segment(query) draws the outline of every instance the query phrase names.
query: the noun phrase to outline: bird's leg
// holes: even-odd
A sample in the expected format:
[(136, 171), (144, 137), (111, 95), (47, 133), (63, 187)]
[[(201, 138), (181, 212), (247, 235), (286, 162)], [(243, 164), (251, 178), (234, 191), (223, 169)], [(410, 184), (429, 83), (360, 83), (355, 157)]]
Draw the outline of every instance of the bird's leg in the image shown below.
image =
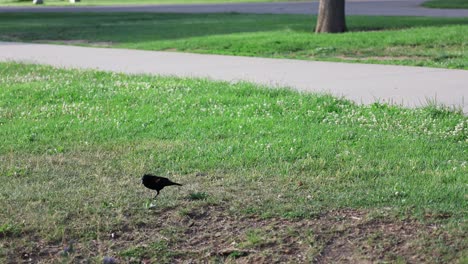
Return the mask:
[(159, 191), (157, 191), (157, 193), (155, 197), (154, 196), (153, 201), (152, 200), (148, 208), (148, 209), (152, 209), (156, 207), (156, 204), (153, 204), (153, 202), (156, 198), (159, 194)]
[(159, 195), (159, 191), (157, 191), (157, 193), (155, 197), (153, 199), (155, 200), (158, 195)]

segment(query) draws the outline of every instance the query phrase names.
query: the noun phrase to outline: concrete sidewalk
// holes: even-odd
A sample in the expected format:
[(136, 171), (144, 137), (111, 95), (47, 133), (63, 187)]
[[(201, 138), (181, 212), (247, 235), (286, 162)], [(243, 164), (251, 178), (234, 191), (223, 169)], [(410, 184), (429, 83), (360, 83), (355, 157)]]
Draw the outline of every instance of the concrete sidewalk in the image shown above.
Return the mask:
[[(24, 6), (18, 7), (6, 6), (0, 7), (0, 13), (17, 12), (145, 12), (168, 13), (219, 13), (234, 12), (238, 13), (299, 14), (317, 14), (318, 6), (318, 1), (312, 2), (284, 2), (262, 3), (233, 3), (211, 4), (191, 4), (169, 5), (141, 5), (107, 6), (84, 6), (77, 4), (74, 6)], [(419, 6), (426, 0), (346, 0), (346, 15), (353, 15), (394, 16), (422, 16), (445, 17), (468, 17), (468, 9), (438, 9), (426, 8)]]
[(10, 43), (0, 42), (0, 61), (17, 61), (50, 65), (68, 68), (95, 69), (117, 72), (136, 74), (140, 73), (192, 77), (200, 77), (228, 81), (246, 81), (273, 86), (286, 86), (301, 91), (330, 93), (337, 96), (343, 96), (356, 102), (366, 104), (378, 101), (394, 103), (410, 107), (422, 106), (434, 101), (447, 106), (462, 108), (464, 112), (468, 114), (468, 71), (417, 67), (323, 62), (213, 55), (116, 49), (109, 49), (40, 44)]

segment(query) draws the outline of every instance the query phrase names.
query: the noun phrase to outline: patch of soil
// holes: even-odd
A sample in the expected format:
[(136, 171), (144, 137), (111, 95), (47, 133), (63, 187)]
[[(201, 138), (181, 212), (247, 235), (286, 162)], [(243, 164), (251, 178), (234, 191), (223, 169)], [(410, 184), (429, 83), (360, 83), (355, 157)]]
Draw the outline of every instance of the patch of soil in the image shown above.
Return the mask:
[[(74, 251), (69, 257), (69, 261), (76, 263), (91, 259), (96, 260), (106, 256), (112, 256), (120, 263), (204, 263), (208, 262), (249, 263), (368, 263), (380, 262), (429, 263), (440, 256), (432, 256), (435, 252), (428, 252), (432, 244), (448, 242), (437, 228), (410, 220), (371, 219), (366, 211), (346, 209), (328, 212), (313, 219), (293, 219), (275, 218), (263, 219), (258, 216), (230, 215), (227, 209), (221, 206), (205, 206), (182, 212), (174, 209), (156, 210), (148, 210), (147, 218), (139, 219), (138, 223), (127, 223), (109, 234), (100, 234), (98, 239), (74, 244)], [(52, 263), (63, 258), (64, 245), (48, 244), (37, 240), (34, 244), (27, 248), (17, 248), (8, 254), (8, 262)], [(438, 241), (430, 242), (430, 237), (436, 237)]]
[(176, 48), (167, 48), (169, 49), (165, 49), (162, 51), (172, 52), (176, 52), (180, 51)]

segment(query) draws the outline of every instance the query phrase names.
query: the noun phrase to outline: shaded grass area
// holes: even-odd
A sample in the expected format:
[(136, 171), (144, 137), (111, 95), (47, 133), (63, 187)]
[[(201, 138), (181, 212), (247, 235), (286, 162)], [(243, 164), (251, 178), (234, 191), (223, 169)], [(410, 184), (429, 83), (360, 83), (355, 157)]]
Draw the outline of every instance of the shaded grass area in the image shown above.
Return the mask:
[(468, 18), (388, 17), (375, 17), (353, 16), (348, 17), (348, 25), (350, 32), (343, 34), (312, 34), (316, 17), (304, 15), (195, 14), (126, 14), (1, 14), (0, 40), (11, 41), (41, 42), (153, 50), (162, 50), (264, 57), (318, 60), (410, 65), (464, 69), (468, 69), (468, 53), (464, 51), (467, 44)]
[[(145, 5), (168, 4), (188, 4), (207, 3), (205, 4), (214, 3), (233, 3), (256, 2), (287, 2), (287, 0), (82, 0), (78, 3), (71, 4), (66, 0), (44, 0), (44, 6), (94, 6), (117, 5)], [(32, 0), (0, 0), (0, 6), (35, 6), (32, 4)]]
[[(60, 256), (64, 243), (75, 240), (77, 249), (86, 256), (102, 257), (111, 249), (123, 258), (172, 260), (207, 255), (198, 247), (175, 250), (185, 236), (200, 235), (203, 241), (225, 237), (220, 243), (238, 243), (234, 251), (207, 257), (212, 258), (241, 256), (269, 246), (268, 229), (244, 230), (245, 234), (224, 234), (221, 228), (209, 233), (190, 233), (187, 228), (200, 225), (201, 219), (210, 218), (209, 223), (220, 223), (231, 215), (239, 216), (238, 222), (250, 221), (267, 226), (263, 219), (279, 218), (294, 221), (321, 218), (323, 214), (339, 210), (324, 217), (338, 222), (321, 233), (305, 235), (299, 245), (311, 243), (308, 260), (315, 259), (331, 243), (347, 232), (343, 225), (354, 225), (357, 218), (372, 226), (384, 219), (416, 219), (430, 226), (412, 242), (417, 254), (429, 261), (454, 260), (463, 256), (467, 209), (466, 197), (467, 175), (468, 119), (462, 114), (434, 107), (413, 110), (383, 105), (360, 106), (325, 95), (304, 94), (282, 89), (272, 90), (245, 83), (231, 84), (202, 80), (120, 75), (93, 71), (71, 71), (42, 66), (0, 63), (0, 181), (0, 238), (4, 245), (0, 257), (11, 257), (11, 252), (36, 252), (38, 259), (43, 248), (49, 248), (45, 255)], [(142, 187), (139, 180), (146, 171), (161, 174), (183, 184), (183, 188), (165, 188), (158, 199), (156, 212), (148, 210), (152, 193)], [(376, 257), (385, 234), (375, 235), (363, 240)], [(357, 214), (341, 213), (344, 208), (356, 210)], [(242, 216), (257, 216), (257, 220), (242, 220)], [(159, 217), (170, 219), (169, 225)], [(218, 209), (206, 211), (210, 206)], [(371, 216), (359, 212), (372, 212)], [(390, 240), (384, 243), (399, 244)]]
[(468, 9), (468, 1), (462, 0), (431, 0), (423, 3), (423, 6), (433, 8), (438, 8), (457, 9)]

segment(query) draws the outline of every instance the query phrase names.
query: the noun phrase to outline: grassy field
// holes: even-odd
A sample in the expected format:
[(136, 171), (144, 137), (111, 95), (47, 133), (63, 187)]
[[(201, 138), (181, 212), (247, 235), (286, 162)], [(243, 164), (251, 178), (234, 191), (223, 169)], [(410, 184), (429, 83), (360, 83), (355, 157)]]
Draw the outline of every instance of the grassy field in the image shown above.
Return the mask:
[[(196, 79), (181, 79), (113, 74), (94, 71), (71, 71), (42, 66), (1, 63), (0, 68), (0, 202), (0, 262), (17, 262), (30, 259), (45, 262), (100, 261), (107, 256), (134, 263), (150, 260), (170, 263), (191, 259), (215, 262), (239, 259), (256, 263), (321, 261), (329, 263), (339, 260), (408, 262), (463, 262), (467, 257), (466, 233), (468, 166), (468, 117), (432, 106), (413, 110), (378, 104), (361, 106), (325, 95), (303, 94), (283, 89), (271, 90), (246, 83), (232, 84)], [(156, 202), (156, 208), (148, 209), (153, 193), (140, 186), (140, 176), (148, 172), (163, 175), (182, 183), (184, 187), (164, 189)]]
[(468, 1), (464, 0), (431, 0), (424, 3), (423, 2), (423, 6), (433, 8), (440, 8), (459, 9), (468, 9)]
[(468, 18), (386, 17), (372, 17), (352, 16), (347, 18), (350, 32), (343, 34), (312, 34), (316, 17), (304, 15), (193, 14), (134, 14), (0, 14), (0, 40), (13, 41), (42, 42), (151, 50), (160, 50), (238, 55), (248, 56), (371, 63), (411, 65), (463, 69), (468, 69), (468, 54), (465, 50), (468, 42)]
[[(180, 4), (203, 3), (231, 3), (254, 2), (288, 2), (288, 0), (84, 0), (76, 4), (70, 4), (69, 1), (63, 0), (45, 0), (45, 5), (83, 5), (89, 6), (100, 5), (136, 5), (143, 4), (141, 5), (158, 4)], [(433, 8), (468, 8), (468, 2), (465, 0), (429, 0), (423, 4), (423, 6)], [(24, 5), (33, 5), (31, 0), (0, 0), (0, 5), (9, 5), (13, 6)], [(300, 0), (289, 0), (293, 2), (302, 1)]]
[[(288, 0), (82, 0), (78, 3), (71, 4), (69, 1), (61, 0), (44, 0), (44, 5), (51, 6), (65, 6), (69, 5), (92, 6), (117, 5), (141, 5), (164, 4), (184, 4), (207, 3), (231, 3), (254, 2), (288, 2)], [(0, 0), (0, 6), (33, 6), (32, 0)]]

